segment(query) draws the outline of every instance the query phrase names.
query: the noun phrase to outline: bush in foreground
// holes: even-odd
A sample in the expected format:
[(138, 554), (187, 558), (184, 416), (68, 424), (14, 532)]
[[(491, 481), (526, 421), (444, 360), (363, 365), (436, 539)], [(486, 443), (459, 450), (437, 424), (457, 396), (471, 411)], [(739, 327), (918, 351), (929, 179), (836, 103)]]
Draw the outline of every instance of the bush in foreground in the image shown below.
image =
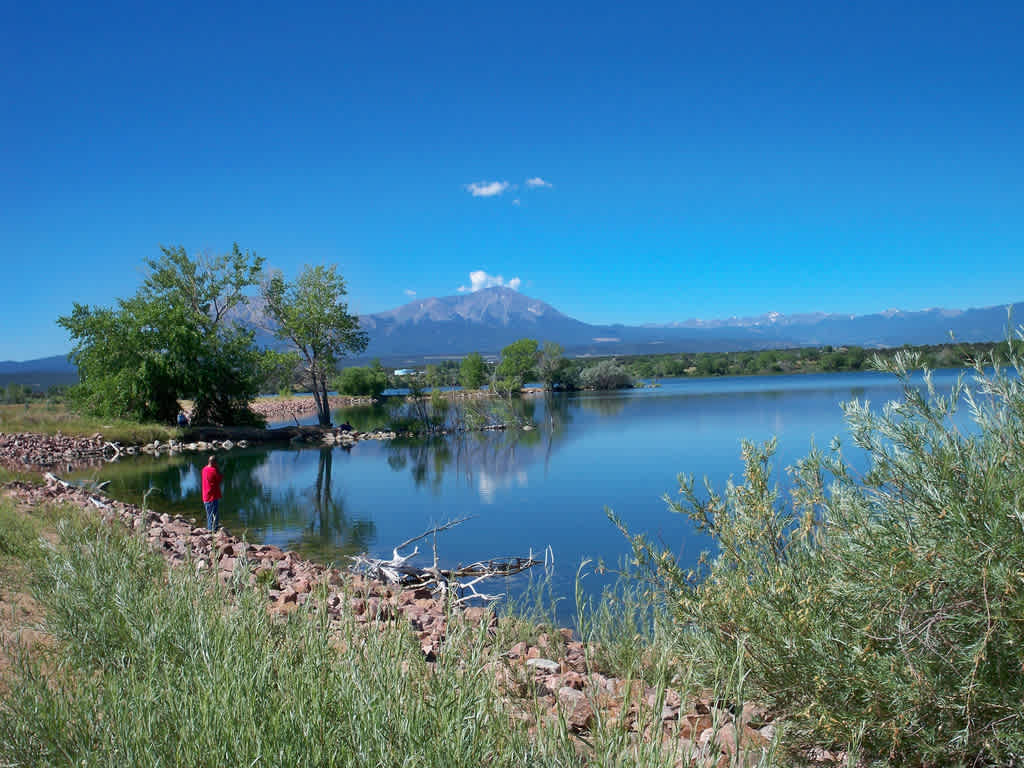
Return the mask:
[[(784, 503), (769, 471), (774, 445), (743, 445), (746, 468), (742, 483), (699, 495), (691, 478), (680, 477), (682, 501), (669, 503), (715, 539), (717, 555), (705, 557), (698, 571), (684, 571), (667, 551), (635, 537), (634, 549), (668, 593), (680, 636), (707, 661), (721, 663), (742, 648), (751, 683), (801, 731), (818, 742), (844, 747), (860, 743), (866, 758), (918, 765), (1013, 764), (1024, 759), (1024, 387), (1021, 360), (1014, 355), (1015, 373), (977, 368), (972, 388), (960, 384), (946, 397), (935, 391), (926, 373), (924, 392), (908, 378), (916, 360), (900, 355), (889, 367), (903, 382), (903, 397), (877, 413), (857, 401), (844, 406), (854, 444), (868, 455), (870, 470), (860, 478), (841, 455), (837, 441), (828, 452), (814, 450), (792, 468), (792, 498)], [(954, 413), (965, 404), (975, 427), (962, 433), (953, 422)]]

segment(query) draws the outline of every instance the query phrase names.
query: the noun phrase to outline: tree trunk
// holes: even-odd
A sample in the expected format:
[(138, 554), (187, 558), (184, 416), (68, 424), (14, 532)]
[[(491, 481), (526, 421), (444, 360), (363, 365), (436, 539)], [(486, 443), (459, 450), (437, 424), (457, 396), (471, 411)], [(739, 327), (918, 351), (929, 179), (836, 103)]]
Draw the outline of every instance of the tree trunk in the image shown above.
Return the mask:
[(320, 386), (320, 397), (317, 401), (318, 411), (318, 419), (320, 427), (328, 427), (332, 426), (329, 400), (327, 392), (326, 381), (326, 377), (321, 377), (319, 384)]

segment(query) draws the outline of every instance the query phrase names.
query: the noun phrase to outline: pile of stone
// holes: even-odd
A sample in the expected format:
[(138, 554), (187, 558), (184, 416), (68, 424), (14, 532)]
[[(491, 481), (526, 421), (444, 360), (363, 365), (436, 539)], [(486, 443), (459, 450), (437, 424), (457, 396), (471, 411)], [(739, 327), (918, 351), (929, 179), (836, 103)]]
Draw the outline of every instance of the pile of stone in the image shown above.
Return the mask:
[(0, 463), (14, 469), (51, 467), (61, 464), (98, 464), (116, 454), (117, 448), (109, 443), (99, 434), (84, 438), (65, 436), (59, 432), (54, 435), (43, 435), (31, 433), (0, 433)]
[[(618, 723), (646, 743), (657, 742), (681, 765), (724, 766), (757, 764), (773, 740), (775, 726), (762, 706), (717, 700), (707, 691), (694, 696), (672, 689), (661, 691), (598, 673), (592, 667), (590, 649), (574, 638), (571, 629), (560, 629), (556, 635), (540, 634), (535, 645), (521, 642), (499, 656), (489, 670), (507, 696), (512, 715), (536, 728), (538, 716), (548, 721), (559, 717), (581, 738), (580, 748), (586, 750), (586, 736), (599, 716), (605, 724)], [(63, 500), (100, 514), (109, 522), (119, 521), (147, 539), (172, 565), (215, 572), (221, 583), (265, 588), (271, 613), (288, 613), (309, 601), (314, 588), (326, 592), (326, 610), (334, 621), (349, 620), (365, 627), (382, 622), (405, 622), (416, 635), (425, 658), (432, 662), (443, 650), (447, 624), (445, 606), (427, 589), (388, 585), (305, 560), (296, 553), (270, 545), (257, 545), (237, 539), (223, 530), (214, 533), (179, 515), (162, 514), (101, 496), (85, 488), (63, 485), (50, 475), (48, 485), (9, 484), (20, 500), (33, 504)], [(463, 608), (461, 618), (472, 623), (488, 622), (488, 630), (494, 630), (498, 616), (484, 607)]]
[[(316, 412), (316, 402), (310, 394), (305, 396), (259, 398), (250, 404), (251, 409), (271, 422), (281, 422)], [(328, 401), (331, 410), (358, 405), (372, 405), (373, 397), (329, 396)]]

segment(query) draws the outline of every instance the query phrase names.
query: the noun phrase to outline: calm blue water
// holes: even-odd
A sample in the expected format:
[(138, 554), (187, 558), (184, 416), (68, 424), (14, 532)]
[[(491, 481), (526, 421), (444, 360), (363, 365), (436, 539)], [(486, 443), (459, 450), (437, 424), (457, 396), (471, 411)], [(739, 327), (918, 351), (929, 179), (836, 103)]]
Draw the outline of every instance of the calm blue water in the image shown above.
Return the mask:
[[(385, 555), (397, 543), (442, 521), (473, 514), (476, 518), (441, 535), (438, 546), (444, 563), (470, 562), (485, 557), (553, 552), (556, 590), (568, 597), (577, 567), (584, 558), (615, 563), (629, 553), (628, 544), (606, 518), (604, 510), (611, 507), (634, 531), (645, 532), (668, 545), (686, 562), (692, 562), (707, 545), (683, 517), (668, 512), (662, 496), (677, 493), (676, 475), (681, 472), (707, 477), (718, 487), (741, 472), (740, 441), (778, 438), (778, 481), (785, 483), (784, 467), (806, 453), (813, 437), (824, 448), (835, 434), (846, 435), (839, 403), (858, 397), (877, 407), (899, 395), (897, 380), (887, 374), (857, 373), (662, 381), (661, 388), (609, 393), (585, 393), (524, 399), (520, 405), (536, 430), (462, 434), (429, 440), (363, 441), (350, 450), (312, 447), (237, 450), (221, 455), (225, 476), (224, 523), (231, 532), (338, 563), (357, 550)], [(161, 489), (149, 499), (152, 507), (202, 518), (197, 476), (205, 457), (130, 458), (102, 471), (114, 495), (137, 503), (146, 487)], [(337, 412), (336, 423), (347, 419), (363, 430), (388, 419), (386, 408)], [(940, 390), (948, 390), (957, 374), (949, 370), (934, 375)]]

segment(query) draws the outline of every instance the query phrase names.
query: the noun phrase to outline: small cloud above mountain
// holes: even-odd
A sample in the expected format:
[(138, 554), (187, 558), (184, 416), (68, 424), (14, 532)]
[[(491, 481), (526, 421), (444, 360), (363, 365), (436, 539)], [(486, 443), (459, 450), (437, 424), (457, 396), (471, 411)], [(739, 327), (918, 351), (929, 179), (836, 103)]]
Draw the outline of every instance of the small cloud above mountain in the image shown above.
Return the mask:
[(465, 187), (473, 197), (481, 197), (488, 198), (498, 196), (505, 192), (511, 185), (506, 181), (480, 181), (467, 184)]
[(415, 290), (409, 289), (405, 289), (404, 291), (405, 295), (409, 296), (410, 297), (414, 297), (418, 294)]
[(542, 178), (538, 176), (527, 179), (525, 183), (527, 187), (534, 188), (551, 188), (553, 185)]
[(470, 282), (469, 286), (461, 285), (457, 289), (459, 293), (469, 293), (492, 287), (506, 287), (514, 290), (518, 290), (522, 282), (518, 276), (506, 281), (502, 275), (491, 275), (483, 270), (477, 270), (470, 273)]

